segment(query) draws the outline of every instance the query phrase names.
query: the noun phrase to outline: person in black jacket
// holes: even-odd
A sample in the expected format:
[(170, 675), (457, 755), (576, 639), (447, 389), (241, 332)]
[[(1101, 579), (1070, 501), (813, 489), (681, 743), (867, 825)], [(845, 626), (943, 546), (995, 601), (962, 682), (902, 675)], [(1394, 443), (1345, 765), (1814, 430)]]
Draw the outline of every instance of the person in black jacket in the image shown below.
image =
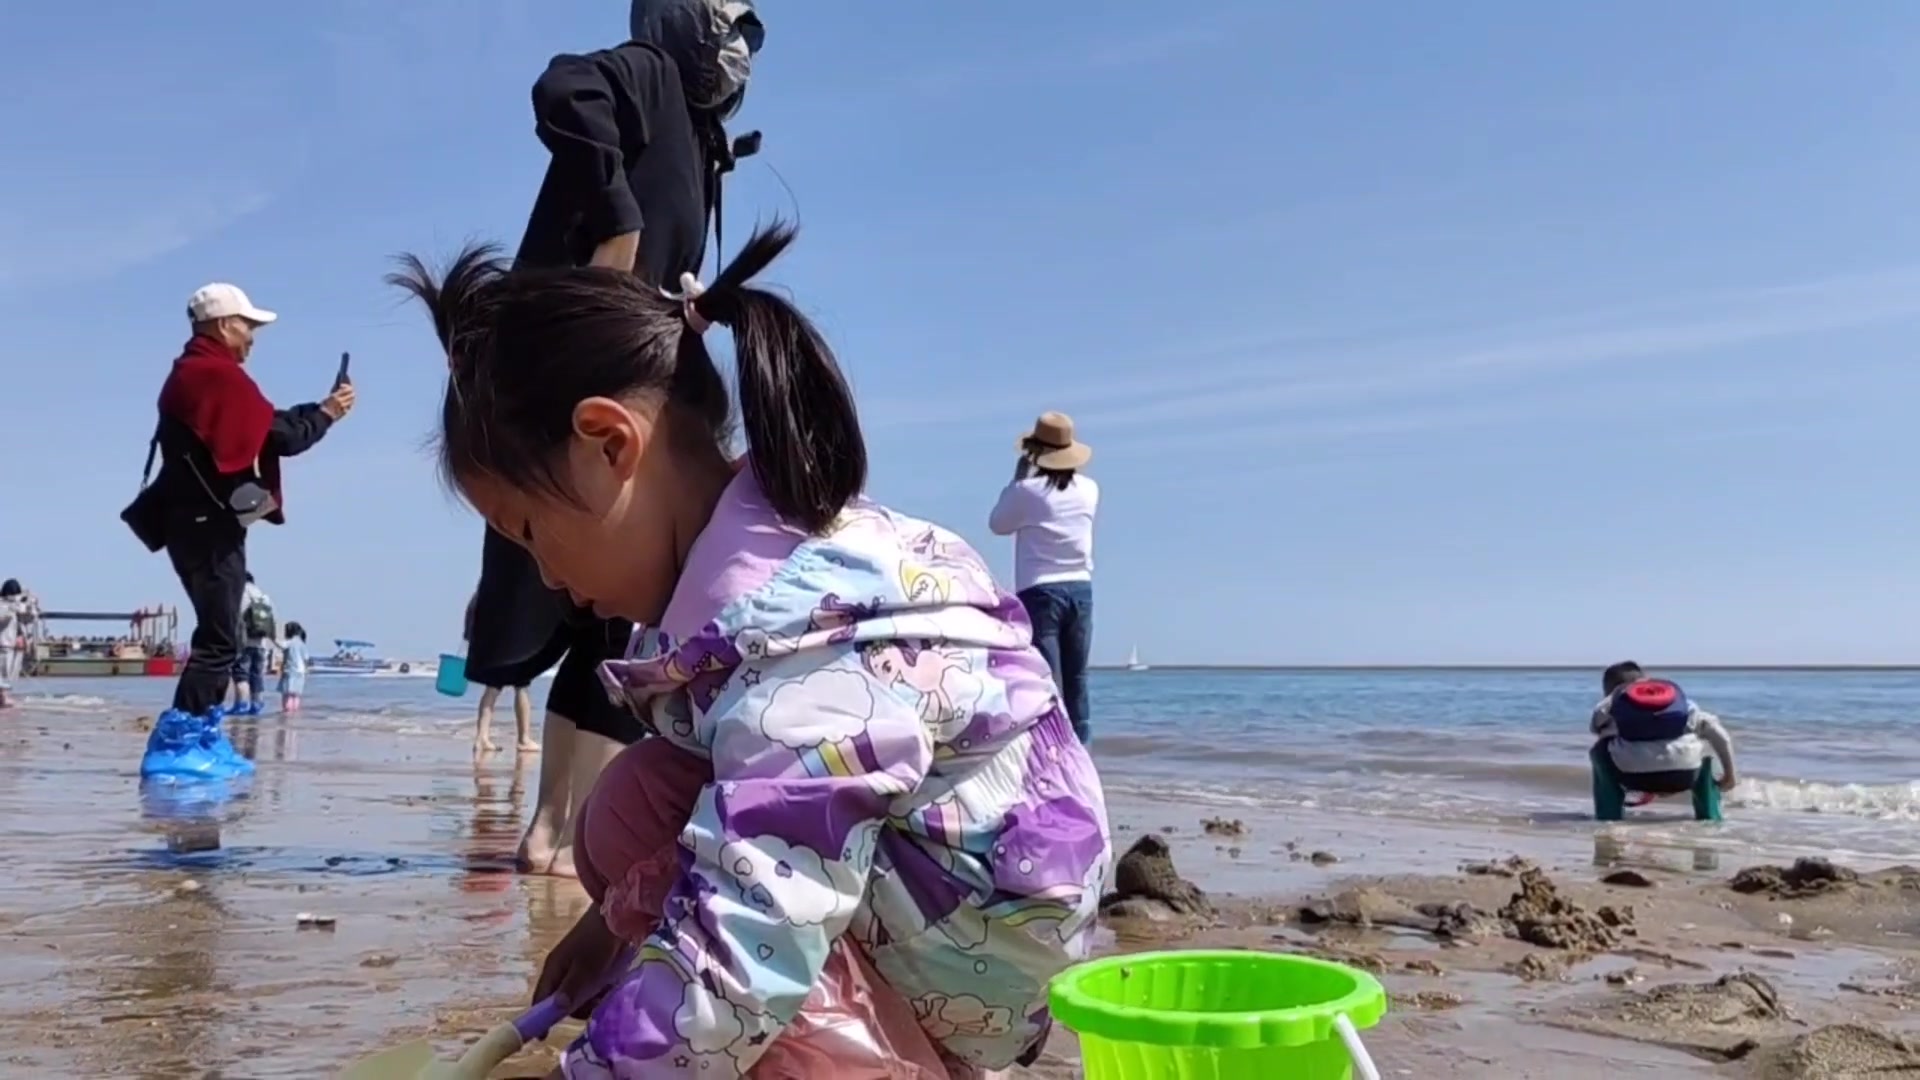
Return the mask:
[[(717, 214), (720, 179), (735, 157), (723, 124), (742, 105), (752, 58), (765, 34), (751, 3), (740, 0), (634, 0), (630, 22), (631, 40), (612, 49), (554, 57), (531, 90), (536, 132), (550, 159), (515, 260), (522, 267), (595, 265), (630, 270), (670, 288), (702, 265), (709, 217)], [(643, 732), (636, 719), (609, 699), (597, 676), (598, 664), (625, 651), (633, 626), (622, 620), (601, 620), (545, 587), (530, 556), (510, 539), (487, 532), (467, 659), (469, 678), (488, 686), (521, 686), (559, 662), (546, 706), (539, 794), (516, 860), (523, 871), (572, 876), (571, 825), (602, 767)]]
[(224, 701), (240, 646), (240, 611), (246, 580), (246, 529), (254, 522), (284, 523), (279, 461), (310, 450), (354, 405), (354, 387), (343, 382), (324, 401), (276, 410), (244, 369), (258, 329), (274, 321), (276, 314), (254, 306), (240, 288), (214, 283), (195, 292), (187, 304), (193, 333), (162, 388), (154, 447), (162, 462), (159, 474), (123, 516), (142, 537), (165, 548), (195, 612), (190, 655), (175, 690), (173, 708), (201, 716)]

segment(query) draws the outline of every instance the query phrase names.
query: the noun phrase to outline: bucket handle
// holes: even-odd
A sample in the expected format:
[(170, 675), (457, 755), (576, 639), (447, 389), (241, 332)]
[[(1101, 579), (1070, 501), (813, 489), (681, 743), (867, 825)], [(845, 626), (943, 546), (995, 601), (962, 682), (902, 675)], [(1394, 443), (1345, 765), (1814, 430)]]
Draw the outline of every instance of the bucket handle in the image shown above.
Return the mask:
[(1363, 1044), (1357, 1030), (1345, 1013), (1335, 1015), (1333, 1022), (1333, 1027), (1348, 1051), (1359, 1080), (1381, 1080), (1380, 1073)]

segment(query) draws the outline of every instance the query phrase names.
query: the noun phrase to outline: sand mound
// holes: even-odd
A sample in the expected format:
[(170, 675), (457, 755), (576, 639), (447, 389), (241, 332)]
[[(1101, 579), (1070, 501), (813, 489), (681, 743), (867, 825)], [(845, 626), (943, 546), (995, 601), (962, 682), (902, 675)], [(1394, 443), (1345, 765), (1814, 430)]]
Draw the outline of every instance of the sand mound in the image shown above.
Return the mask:
[(1819, 895), (1852, 887), (1860, 883), (1860, 877), (1855, 871), (1834, 864), (1822, 857), (1799, 858), (1789, 867), (1766, 865), (1742, 869), (1728, 884), (1733, 891), (1745, 894), (1763, 894), (1777, 898), (1799, 898)]
[(1519, 874), (1519, 889), (1499, 912), (1500, 919), (1511, 927), (1511, 936), (1534, 945), (1586, 954), (1605, 952), (1617, 946), (1622, 937), (1634, 934), (1632, 910), (1603, 906), (1591, 911), (1560, 895), (1551, 879), (1538, 868), (1527, 868)]
[(1203, 891), (1179, 875), (1173, 864), (1170, 847), (1161, 836), (1150, 834), (1140, 838), (1121, 858), (1116, 866), (1114, 890), (1102, 898), (1100, 909), (1104, 917), (1118, 919), (1143, 919), (1157, 921), (1189, 917), (1210, 917), (1215, 909)]
[(1700, 984), (1669, 984), (1596, 1005), (1572, 1007), (1564, 1016), (1551, 1020), (1556, 1025), (1595, 1034), (1682, 1049), (1715, 1060), (1731, 1060), (1747, 1056), (1763, 1037), (1776, 1036), (1789, 1017), (1776, 987), (1762, 976), (1743, 972)]
[(1390, 927), (1419, 931), (1443, 940), (1477, 937), (1486, 927), (1488, 920), (1470, 904), (1465, 902), (1415, 904), (1377, 887), (1363, 887), (1345, 890), (1327, 898), (1313, 900), (1298, 906), (1296, 920), (1305, 926), (1344, 925), (1363, 929)]
[(1569, 954), (1561, 957), (1527, 958), (1518, 972), (1528, 979), (1555, 977), (1567, 962), (1618, 948), (1623, 938), (1636, 936), (1632, 908), (1601, 906), (1590, 910), (1560, 893), (1549, 875), (1531, 864), (1517, 862), (1508, 864), (1487, 864), (1495, 869), (1481, 876), (1500, 876), (1497, 870), (1517, 870), (1519, 887), (1495, 914), (1489, 915), (1465, 900), (1413, 903), (1385, 888), (1373, 886), (1350, 888), (1329, 897), (1309, 901), (1296, 909), (1296, 920), (1304, 927), (1347, 926), (1364, 929), (1386, 927), (1419, 931), (1442, 941), (1461, 941), (1493, 935)]
[(1759, 1049), (1747, 1059), (1750, 1063), (1749, 1075), (1762, 1080), (1845, 1080), (1868, 1077), (1920, 1077), (1920, 1044), (1874, 1027), (1852, 1024), (1826, 1026), (1792, 1039)]
[(1787, 1013), (1777, 990), (1770, 981), (1757, 974), (1742, 972), (1725, 976), (1706, 984), (1669, 984), (1654, 988), (1623, 1004), (1619, 1013), (1624, 1017), (1647, 1023), (1679, 1026), (1724, 1028), (1753, 1021), (1769, 1022), (1786, 1019)]

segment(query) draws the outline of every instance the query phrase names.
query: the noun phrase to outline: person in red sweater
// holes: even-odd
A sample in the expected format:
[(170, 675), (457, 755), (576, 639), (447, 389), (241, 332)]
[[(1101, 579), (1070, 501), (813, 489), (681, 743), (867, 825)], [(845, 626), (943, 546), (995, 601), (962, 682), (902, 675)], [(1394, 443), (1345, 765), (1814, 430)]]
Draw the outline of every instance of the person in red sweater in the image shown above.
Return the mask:
[(165, 549), (195, 612), (189, 657), (176, 687), (172, 708), (201, 716), (224, 701), (241, 644), (240, 609), (247, 579), (246, 540), (248, 527), (259, 522), (285, 523), (280, 460), (306, 452), (354, 407), (354, 387), (344, 381), (322, 401), (276, 410), (245, 370), (258, 330), (276, 320), (276, 313), (257, 307), (236, 285), (215, 282), (194, 292), (187, 305), (193, 334), (169, 372), (158, 399), (159, 419), (149, 452), (149, 472), (157, 455), (161, 471), (121, 516), (152, 551)]

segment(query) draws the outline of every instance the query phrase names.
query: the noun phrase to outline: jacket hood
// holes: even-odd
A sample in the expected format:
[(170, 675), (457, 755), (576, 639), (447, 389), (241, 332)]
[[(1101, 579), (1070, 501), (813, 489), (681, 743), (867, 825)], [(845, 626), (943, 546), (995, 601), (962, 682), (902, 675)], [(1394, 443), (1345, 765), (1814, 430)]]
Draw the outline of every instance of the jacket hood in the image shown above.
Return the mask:
[(688, 102), (695, 109), (717, 112), (723, 119), (738, 111), (750, 80), (752, 60), (764, 43), (764, 27), (751, 0), (632, 0), (629, 31), (632, 40), (654, 45), (669, 55), (680, 69)]

